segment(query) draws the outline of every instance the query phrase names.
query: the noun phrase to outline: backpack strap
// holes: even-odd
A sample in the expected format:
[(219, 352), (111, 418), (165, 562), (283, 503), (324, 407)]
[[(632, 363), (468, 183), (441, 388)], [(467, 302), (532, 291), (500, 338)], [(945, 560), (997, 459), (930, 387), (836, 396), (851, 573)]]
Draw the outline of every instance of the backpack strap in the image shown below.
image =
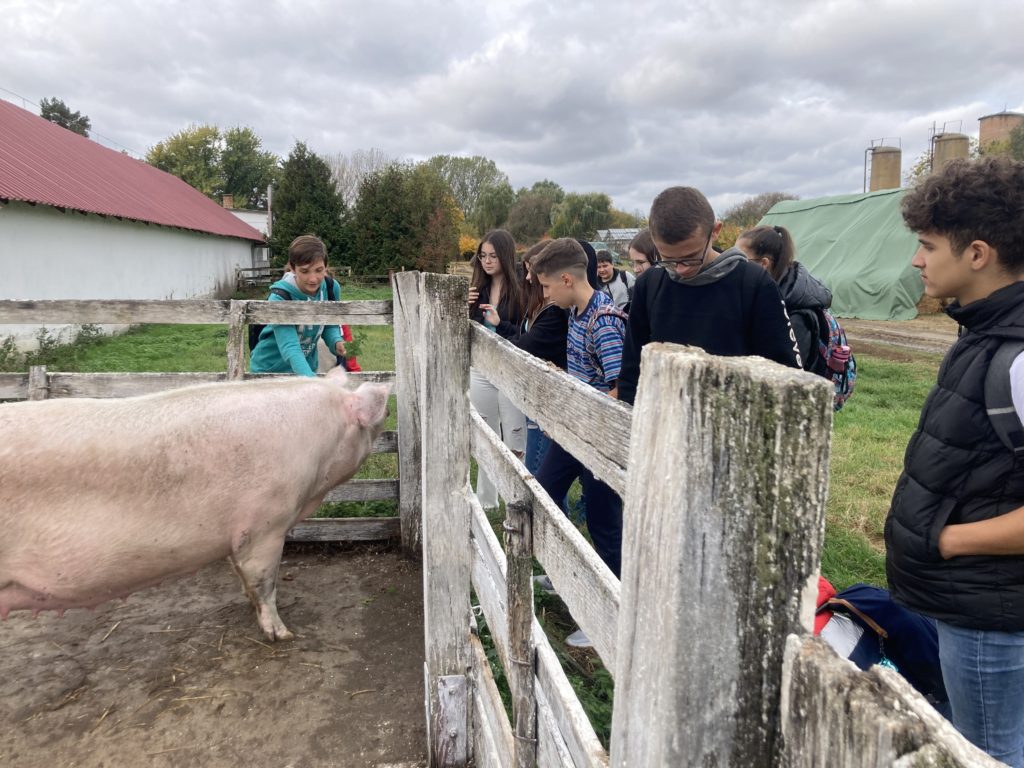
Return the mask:
[(326, 289), (327, 299), (331, 301), (336, 301), (337, 297), (335, 291), (335, 281), (330, 275), (326, 275)]
[(597, 352), (593, 337), (593, 332), (598, 319), (603, 316), (612, 315), (617, 316), (625, 322), (628, 320), (628, 315), (613, 304), (604, 304), (597, 307), (588, 319), (584, 336), (584, 344), (589, 357), (603, 380), (604, 378), (604, 370)]
[(1004, 446), (1016, 455), (1024, 454), (1024, 428), (1013, 404), (1009, 371), (1014, 361), (1024, 350), (1024, 340), (1009, 340), (1002, 343), (991, 360), (985, 376), (984, 390), (986, 410), (992, 425)]
[(285, 289), (278, 287), (271, 287), (269, 292), (275, 295), (284, 300), (291, 300), (291, 294)]
[(870, 617), (847, 600), (842, 598), (834, 597), (828, 600), (819, 610), (830, 608), (841, 607), (847, 610), (859, 618), (875, 632), (879, 636), (886, 639), (888, 638), (888, 633)]

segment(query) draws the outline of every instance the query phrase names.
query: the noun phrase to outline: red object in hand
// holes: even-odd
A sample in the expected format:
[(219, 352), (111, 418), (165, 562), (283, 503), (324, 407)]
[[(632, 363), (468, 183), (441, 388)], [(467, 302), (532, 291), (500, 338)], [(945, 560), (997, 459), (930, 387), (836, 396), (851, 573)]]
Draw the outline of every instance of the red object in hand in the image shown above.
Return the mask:
[[(357, 361), (356, 356), (349, 356), (344, 358), (345, 362), (345, 369), (349, 372), (361, 372), (362, 370)], [(349, 326), (347, 325), (342, 325), (341, 328), (343, 340), (346, 342), (353, 342), (353, 335)]]

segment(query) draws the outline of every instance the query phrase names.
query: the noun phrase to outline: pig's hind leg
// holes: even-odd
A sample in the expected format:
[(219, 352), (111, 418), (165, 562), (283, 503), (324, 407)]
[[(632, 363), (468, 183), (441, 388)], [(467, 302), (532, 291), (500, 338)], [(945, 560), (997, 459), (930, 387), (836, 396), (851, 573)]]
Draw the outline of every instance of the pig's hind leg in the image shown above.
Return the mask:
[(276, 603), (276, 589), (278, 570), (283, 548), (283, 536), (279, 535), (254, 540), (244, 535), (229, 557), (231, 563), (242, 584), (243, 589), (255, 608), (260, 628), (271, 641), (293, 639), (294, 635), (284, 624), (278, 613)]

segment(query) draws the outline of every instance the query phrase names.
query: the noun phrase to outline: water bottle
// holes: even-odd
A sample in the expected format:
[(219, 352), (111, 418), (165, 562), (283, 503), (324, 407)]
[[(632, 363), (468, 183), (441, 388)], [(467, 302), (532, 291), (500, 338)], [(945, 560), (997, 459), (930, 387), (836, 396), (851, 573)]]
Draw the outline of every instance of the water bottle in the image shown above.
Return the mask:
[(828, 367), (833, 371), (840, 373), (845, 373), (850, 359), (850, 347), (847, 345), (840, 345), (833, 348), (828, 360)]

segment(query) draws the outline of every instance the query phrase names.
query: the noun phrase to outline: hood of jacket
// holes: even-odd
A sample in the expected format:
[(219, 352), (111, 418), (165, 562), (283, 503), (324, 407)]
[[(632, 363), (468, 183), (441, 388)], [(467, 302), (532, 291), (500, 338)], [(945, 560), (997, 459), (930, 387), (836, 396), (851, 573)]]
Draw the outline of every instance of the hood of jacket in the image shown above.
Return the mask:
[(733, 247), (718, 255), (714, 260), (704, 263), (699, 271), (689, 278), (678, 275), (674, 267), (662, 267), (669, 278), (678, 283), (690, 286), (699, 286), (714, 283), (726, 276), (741, 262), (747, 262), (747, 256), (737, 248)]
[(804, 309), (821, 309), (830, 307), (832, 299), (832, 293), (821, 281), (816, 278), (799, 262), (794, 262), (783, 276), (779, 283), (779, 290), (782, 295), (788, 311)]

